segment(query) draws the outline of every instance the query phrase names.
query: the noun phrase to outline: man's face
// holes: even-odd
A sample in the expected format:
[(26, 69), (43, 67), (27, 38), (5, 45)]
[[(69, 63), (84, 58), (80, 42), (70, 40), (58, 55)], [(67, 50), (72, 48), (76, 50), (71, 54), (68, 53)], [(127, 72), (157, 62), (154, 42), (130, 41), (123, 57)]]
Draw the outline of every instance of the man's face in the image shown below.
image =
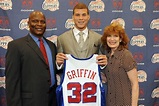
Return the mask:
[(46, 27), (46, 21), (44, 15), (40, 13), (35, 13), (31, 15), (29, 19), (28, 23), (30, 30), (30, 31), (34, 36), (38, 37), (42, 37), (45, 31)]
[(74, 14), (72, 17), (73, 21), (74, 19), (75, 26), (78, 30), (82, 31), (83, 30), (87, 27), (88, 22), (90, 18), (90, 16), (87, 12), (87, 9), (75, 9)]

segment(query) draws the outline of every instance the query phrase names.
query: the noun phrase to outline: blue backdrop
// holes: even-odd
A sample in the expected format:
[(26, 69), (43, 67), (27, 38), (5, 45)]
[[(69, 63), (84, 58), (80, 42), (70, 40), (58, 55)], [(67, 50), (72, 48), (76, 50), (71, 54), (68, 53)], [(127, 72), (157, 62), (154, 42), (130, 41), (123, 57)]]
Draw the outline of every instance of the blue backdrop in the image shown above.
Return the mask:
[(5, 81), (4, 83), (5, 77), (4, 73), (5, 67), (5, 55), (7, 48), (7, 44), (11, 41), (18, 38), (25, 36), (28, 32), (27, 20), (30, 13), (35, 10), (39, 10), (43, 12), (46, 16), (47, 22), (47, 27), (45, 35), (48, 39), (55, 43), (56, 43), (56, 38), (65, 31), (73, 27), (74, 24), (72, 20), (72, 10), (74, 6), (79, 2), (84, 2), (89, 7), (90, 13), (91, 18), (89, 24), (89, 28), (97, 32), (98, 33), (103, 34), (103, 29), (113, 21), (117, 21), (121, 23), (125, 29), (130, 39), (130, 43), (129, 47), (138, 65), (138, 77), (140, 89), (139, 102), (139, 106), (159, 106), (159, 0), (95, 0), (35, 0), (0, 0), (0, 106), (6, 106), (5, 91)]

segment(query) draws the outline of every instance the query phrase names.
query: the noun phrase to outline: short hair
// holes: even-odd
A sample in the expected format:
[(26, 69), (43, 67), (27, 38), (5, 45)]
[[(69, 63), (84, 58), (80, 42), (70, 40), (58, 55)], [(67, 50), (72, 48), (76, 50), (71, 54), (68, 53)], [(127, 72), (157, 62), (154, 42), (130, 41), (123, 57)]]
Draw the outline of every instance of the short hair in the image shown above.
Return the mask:
[(73, 16), (74, 14), (75, 9), (87, 9), (87, 14), (89, 14), (89, 10), (87, 6), (83, 3), (79, 3), (76, 5), (75, 6), (73, 9)]
[(44, 13), (38, 10), (34, 10), (36, 11), (31, 12), (29, 16), (29, 21), (31, 17), (36, 14), (39, 14), (43, 15), (44, 19), (46, 19), (44, 14), (42, 14)]
[(112, 48), (108, 47), (106, 39), (107, 39), (107, 38), (110, 34), (111, 33), (113, 32), (118, 33), (118, 34), (121, 39), (121, 41), (118, 48), (121, 50), (124, 49), (122, 48), (128, 49), (128, 45), (129, 39), (125, 31), (125, 30), (120, 23), (116, 22), (112, 23), (108, 26), (105, 27), (103, 36), (101, 37), (101, 41), (103, 45), (109, 53), (111, 49)]

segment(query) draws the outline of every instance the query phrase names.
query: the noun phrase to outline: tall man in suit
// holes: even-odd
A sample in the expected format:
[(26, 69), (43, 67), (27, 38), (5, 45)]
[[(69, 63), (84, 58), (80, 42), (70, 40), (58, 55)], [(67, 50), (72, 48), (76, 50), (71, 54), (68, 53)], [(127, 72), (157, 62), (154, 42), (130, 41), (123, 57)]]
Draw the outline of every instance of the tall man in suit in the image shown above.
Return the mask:
[[(87, 25), (90, 18), (88, 7), (84, 4), (83, 3), (79, 3), (74, 7), (73, 11), (73, 15), (72, 18), (75, 24), (73, 29), (70, 30), (63, 33), (62, 35), (58, 36), (57, 41), (58, 54), (56, 55), (57, 65), (59, 69), (63, 66), (65, 58), (66, 59), (68, 59), (66, 56), (66, 54), (72, 54), (74, 57), (79, 58), (87, 58), (94, 54), (98, 54), (99, 53), (99, 49), (101, 42), (101, 35), (93, 31), (88, 29)], [(96, 58), (97, 62), (100, 66), (104, 66), (107, 64), (107, 60), (106, 55), (98, 55)], [(70, 90), (72, 88), (70, 88), (68, 92), (72, 92), (77, 94), (72, 94), (72, 96), (75, 96), (79, 99), (77, 96), (82, 95), (80, 91), (82, 88)], [(62, 101), (60, 97), (59, 99), (58, 97), (58, 102), (62, 103)], [(61, 88), (60, 89), (60, 85), (57, 90), (58, 91), (59, 91), (64, 88)], [(81, 32), (83, 36), (83, 41), (81, 39)], [(63, 95), (65, 99), (66, 97), (67, 99), (66, 95)], [(82, 46), (80, 42), (83, 42)], [(95, 80), (95, 83), (99, 81)], [(79, 104), (77, 103), (77, 105), (81, 105)], [(75, 73), (71, 73), (74, 74), (75, 76)], [(58, 94), (56, 95), (59, 97)], [(60, 80), (63, 81), (63, 80), (64, 79)], [(82, 81), (84, 80), (82, 79), (81, 79)], [(81, 85), (80, 81), (79, 82)], [(75, 97), (74, 100), (76, 99)], [(71, 65), (70, 67), (72, 67)], [(66, 90), (65, 92), (67, 92)], [(71, 96), (70, 97), (71, 99)]]
[[(72, 18), (75, 24), (73, 29), (67, 31), (61, 35), (57, 38), (57, 43), (58, 53), (56, 57), (57, 63), (59, 67), (63, 64), (65, 59), (67, 59), (66, 55), (64, 54), (71, 54), (76, 57), (79, 58), (87, 58), (91, 56), (93, 54), (97, 54), (99, 53), (99, 49), (101, 42), (101, 35), (91, 30), (89, 30), (87, 26), (90, 18), (88, 7), (84, 4), (83, 3), (79, 3), (74, 7), (73, 11), (73, 15)], [(102, 66), (104, 66), (107, 64), (107, 60), (105, 55), (98, 55), (97, 58), (97, 63)], [(83, 34), (84, 43), (82, 47), (79, 46), (79, 41), (80, 37), (79, 32), (82, 32)]]
[[(56, 46), (50, 41), (49, 41), (43, 36), (46, 28), (46, 21), (45, 17), (43, 13), (39, 11), (35, 11), (30, 14), (28, 23), (30, 31), (29, 34), (24, 37), (18, 39), (13, 41), (8, 44), (8, 49), (6, 55), (6, 68), (5, 72), (6, 78), (6, 90), (7, 106), (56, 106), (56, 94), (55, 96), (56, 83), (55, 76), (56, 72), (55, 57), (57, 53)], [(44, 48), (45, 48), (47, 52), (46, 52), (48, 63), (44, 58), (44, 57), (40, 49), (41, 45), (39, 39), (43, 40)]]

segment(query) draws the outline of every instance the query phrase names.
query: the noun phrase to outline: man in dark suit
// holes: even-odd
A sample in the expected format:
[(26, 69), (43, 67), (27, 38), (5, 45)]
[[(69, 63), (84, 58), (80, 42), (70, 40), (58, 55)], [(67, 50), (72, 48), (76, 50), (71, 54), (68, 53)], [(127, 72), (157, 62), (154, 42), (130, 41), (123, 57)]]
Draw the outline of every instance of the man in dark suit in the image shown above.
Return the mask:
[[(30, 14), (28, 23), (30, 31), (28, 35), (26, 36), (10, 42), (8, 45), (8, 49), (6, 55), (6, 68), (5, 72), (6, 78), (6, 90), (7, 106), (56, 106), (56, 97), (55, 93), (56, 85), (56, 81), (55, 76), (56, 72), (55, 57), (57, 53), (56, 46), (50, 41), (43, 37), (46, 27), (46, 21), (45, 17), (43, 13), (39, 11), (35, 11)], [(39, 39), (39, 37), (42, 41), (42, 44), (44, 44), (43, 48), (47, 49), (46, 50), (46, 55), (45, 53), (46, 58), (44, 58), (43, 54), (41, 51), (41, 45)]]
[[(74, 22), (74, 28), (68, 31), (67, 31), (61, 35), (57, 37), (57, 43), (58, 53), (56, 57), (58, 66), (61, 66), (64, 62), (65, 58), (66, 60), (67, 58), (65, 54), (71, 54), (76, 57), (79, 58), (87, 58), (91, 56), (93, 54), (97, 54), (99, 53), (99, 49), (101, 42), (101, 35), (91, 30), (89, 30), (87, 26), (90, 18), (88, 7), (84, 4), (83, 3), (79, 3), (74, 7), (73, 11), (73, 15), (72, 18)], [(105, 55), (98, 55), (97, 58), (97, 63), (102, 66), (104, 66), (107, 64), (107, 60)], [(80, 40), (80, 36), (79, 32), (82, 32), (83, 34), (83, 38), (84, 42), (82, 47), (78, 46), (81, 44), (79, 44)]]

